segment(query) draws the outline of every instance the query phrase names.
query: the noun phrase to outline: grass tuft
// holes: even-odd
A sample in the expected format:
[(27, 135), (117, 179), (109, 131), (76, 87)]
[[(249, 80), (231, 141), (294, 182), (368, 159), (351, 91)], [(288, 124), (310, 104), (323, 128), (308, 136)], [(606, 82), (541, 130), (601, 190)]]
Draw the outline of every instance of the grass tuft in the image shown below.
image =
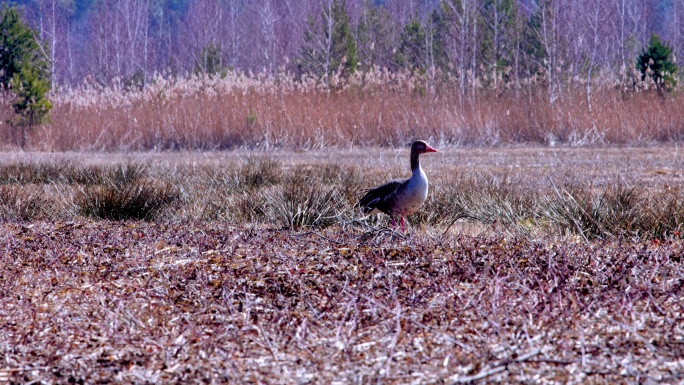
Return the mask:
[(244, 189), (255, 189), (276, 184), (280, 182), (282, 170), (278, 162), (274, 160), (268, 159), (257, 160), (253, 158), (250, 158), (237, 170), (236, 175), (238, 182), (238, 186)]
[(265, 191), (265, 206), (264, 213), (267, 220), (295, 229), (306, 227), (323, 228), (334, 224), (344, 209), (343, 199), (339, 187), (328, 187), (300, 170), (293, 172), (280, 188)]
[(0, 185), (0, 220), (5, 221), (27, 221), (36, 219), (42, 216), (46, 203), (43, 199), (43, 190), (35, 186), (4, 185)]
[[(134, 219), (184, 221), (220, 221), (238, 225), (253, 224), (294, 228), (323, 228), (333, 225), (347, 226), (354, 217), (353, 208), (362, 190), (402, 173), (390, 163), (367, 167), (352, 160), (333, 162), (295, 153), (284, 165), (276, 158), (253, 156), (220, 163), (176, 162), (154, 164), (137, 161), (111, 163), (83, 161), (73, 158), (51, 162), (41, 160), (0, 164), (0, 185), (3, 189), (0, 204), (0, 217), (5, 220), (29, 220), (36, 219), (69, 220), (80, 215), (117, 220)], [(680, 235), (684, 229), (684, 194), (677, 186), (679, 175), (667, 168), (654, 174), (647, 163), (640, 175), (623, 175), (620, 180), (613, 180), (615, 173), (608, 168), (603, 175), (586, 176), (593, 163), (570, 164), (551, 167), (538, 165), (554, 164), (557, 154), (549, 150), (551, 156), (532, 160), (534, 167), (521, 172), (509, 167), (497, 168), (506, 159), (482, 158), (477, 162), (492, 162), (488, 170), (472, 172), (470, 165), (454, 173), (453, 162), (428, 164), (430, 176), (434, 175), (427, 201), (422, 209), (407, 219), (415, 229), (460, 227), (459, 223), (470, 222), (469, 228), (502, 230), (507, 234), (524, 238), (552, 235), (576, 235), (589, 240), (615, 237), (660, 238)], [(389, 218), (380, 214), (369, 219), (368, 224), (385, 223)], [(644, 182), (645, 178), (662, 180), (658, 187)], [(586, 150), (572, 150), (569, 155)]]
[(178, 195), (174, 188), (167, 184), (158, 185), (148, 181), (136, 181), (124, 183), (88, 186), (81, 191), (77, 199), (77, 204), (80, 208), (83, 215), (110, 220), (153, 220), (166, 207), (177, 200)]
[[(592, 191), (591, 187), (587, 187), (574, 185), (555, 190), (555, 195), (545, 197), (542, 209), (544, 215), (562, 232), (570, 232), (578, 234), (587, 239), (602, 239), (618, 236), (636, 236), (659, 237), (668, 232), (676, 231), (680, 225), (665, 219), (672, 215), (677, 216), (676, 212), (666, 209), (658, 215), (657, 200), (649, 199), (647, 193), (643, 189), (619, 183), (600, 192)], [(676, 210), (677, 206), (671, 207)]]
[(38, 163), (32, 162), (18, 162), (14, 163), (0, 164), (0, 184), (44, 184), (56, 181), (63, 175), (64, 170), (74, 166), (68, 162), (58, 162), (52, 163), (42, 162)]

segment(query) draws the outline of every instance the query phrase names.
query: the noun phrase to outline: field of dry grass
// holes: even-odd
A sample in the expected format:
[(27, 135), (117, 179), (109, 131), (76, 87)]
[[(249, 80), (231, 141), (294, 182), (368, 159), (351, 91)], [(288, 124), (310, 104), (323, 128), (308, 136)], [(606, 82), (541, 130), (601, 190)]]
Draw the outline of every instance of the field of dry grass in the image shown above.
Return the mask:
[(465, 383), (481, 381), (583, 383), (676, 383), (684, 381), (684, 238), (683, 164), (677, 145), (641, 148), (532, 148), (449, 149), (421, 158), (433, 185), (424, 212), (410, 217), (409, 232), (399, 235), (386, 227), (386, 218), (361, 220), (352, 208), (360, 189), (408, 172), (407, 149), (382, 149), (144, 153), (2, 153), (0, 161), (0, 382), (90, 383), (115, 381), (121, 383)]
[[(352, 208), (361, 189), (408, 173), (407, 149), (386, 149), (371, 148), (350, 150), (194, 152), (109, 154), (105, 153), (4, 153), (0, 162), (0, 217), (11, 220), (77, 220), (85, 217), (111, 219), (153, 219), (180, 222), (221, 221), (237, 225), (251, 224), (293, 228), (308, 227), (319, 228), (353, 225), (359, 219)], [(584, 149), (531, 147), (488, 149), (445, 149), (442, 153), (427, 155), (424, 161), (429, 168), (432, 189), (424, 212), (409, 219), (415, 229), (445, 229), (465, 223), (499, 226), (510, 235), (527, 237), (573, 235), (589, 240), (617, 236), (653, 239), (673, 236), (684, 230), (684, 195), (682, 191), (682, 162), (677, 145), (649, 148), (618, 148)]]

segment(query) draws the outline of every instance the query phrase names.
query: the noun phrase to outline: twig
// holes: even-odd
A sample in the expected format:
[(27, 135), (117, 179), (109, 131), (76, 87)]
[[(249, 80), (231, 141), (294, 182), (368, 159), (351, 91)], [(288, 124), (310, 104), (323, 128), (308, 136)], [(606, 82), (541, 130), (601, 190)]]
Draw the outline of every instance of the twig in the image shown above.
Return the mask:
[(508, 360), (493, 368), (486, 370), (484, 370), (477, 374), (476, 375), (458, 378), (453, 381), (452, 384), (466, 383), (470, 383), (490, 376), (501, 372), (507, 369), (509, 364), (514, 363), (518, 363), (526, 361), (535, 356), (541, 353), (541, 350), (536, 350), (531, 352), (512, 360)]
[[(395, 315), (396, 325), (395, 332), (388, 350), (389, 350), (387, 357), (382, 365), (384, 368), (384, 375), (387, 375), (389, 372), (392, 359), (393, 359), (396, 347), (400, 340), (402, 335), (402, 331), (401, 322), (402, 315), (401, 306), (397, 300), (396, 307), (396, 317)], [(377, 380), (378, 384), (382, 383), (382, 376), (380, 375)]]
[(37, 370), (48, 370), (52, 367), (27, 367), (25, 368), (16, 368), (0, 369), (0, 374), (18, 373), (23, 372)]
[[(440, 335), (450, 342), (460, 347), (466, 351), (475, 355), (479, 358), (480, 354), (471, 347), (466, 345), (446, 334), (438, 331), (432, 331), (431, 328), (423, 324), (411, 317), (403, 315), (400, 315), (401, 318), (411, 322), (413, 324), (426, 331), (434, 333)], [(350, 293), (363, 298), (375, 306), (379, 307), (388, 312), (392, 312), (389, 308), (382, 304), (377, 302), (372, 298), (365, 295), (360, 295), (357, 293)]]
[(325, 236), (314, 231), (308, 231), (306, 232), (293, 234), (294, 237), (301, 237), (309, 235), (315, 235), (323, 239), (336, 244), (340, 245), (344, 244), (344, 242), (338, 241)]
[(617, 320), (613, 316), (608, 316), (608, 319), (624, 329), (635, 337), (642, 342), (649, 351), (654, 352), (658, 349), (645, 338), (638, 333), (635, 329), (624, 323)]

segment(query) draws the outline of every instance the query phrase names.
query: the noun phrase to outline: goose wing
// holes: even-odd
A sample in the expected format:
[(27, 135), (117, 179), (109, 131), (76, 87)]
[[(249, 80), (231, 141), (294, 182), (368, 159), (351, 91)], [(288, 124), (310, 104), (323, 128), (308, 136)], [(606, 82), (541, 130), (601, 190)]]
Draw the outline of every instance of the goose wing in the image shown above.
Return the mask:
[(409, 179), (397, 179), (385, 183), (377, 187), (367, 190), (364, 196), (359, 200), (358, 204), (361, 208), (364, 214), (369, 214), (375, 210), (390, 214), (395, 202), (397, 196), (397, 192), (401, 190), (408, 180)]

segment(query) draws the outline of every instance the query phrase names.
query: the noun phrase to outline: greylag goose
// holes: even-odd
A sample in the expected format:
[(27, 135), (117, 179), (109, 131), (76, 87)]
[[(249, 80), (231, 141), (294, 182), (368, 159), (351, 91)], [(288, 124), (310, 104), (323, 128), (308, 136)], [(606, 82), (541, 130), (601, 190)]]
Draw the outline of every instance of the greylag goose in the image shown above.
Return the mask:
[(420, 140), (414, 142), (411, 147), (410, 161), (412, 173), (410, 178), (392, 180), (374, 188), (366, 190), (365, 195), (360, 199), (358, 203), (363, 213), (367, 215), (383, 213), (390, 215), (392, 222), (392, 226), (396, 227), (395, 217), (399, 217), (402, 231), (405, 231), (405, 216), (409, 215), (417, 211), (427, 198), (428, 190), (428, 179), (425, 173), (420, 166), (419, 161), (419, 156), (424, 153), (435, 152), (439, 151), (428, 145), (425, 141)]

